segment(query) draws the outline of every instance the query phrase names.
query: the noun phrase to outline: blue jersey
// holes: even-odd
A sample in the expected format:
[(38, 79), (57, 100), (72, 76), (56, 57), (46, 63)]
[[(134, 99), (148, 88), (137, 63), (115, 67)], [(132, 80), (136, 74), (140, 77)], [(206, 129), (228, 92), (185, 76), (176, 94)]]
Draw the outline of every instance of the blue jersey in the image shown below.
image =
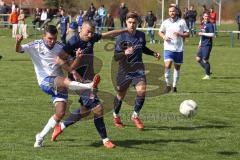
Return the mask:
[(119, 35), (117, 38), (115, 49), (115, 55), (122, 54), (126, 48), (131, 46), (134, 48), (134, 52), (130, 55), (126, 56), (119, 61), (119, 68), (118, 73), (121, 74), (129, 74), (133, 75), (138, 74), (144, 74), (144, 65), (142, 60), (142, 56), (143, 50), (146, 44), (145, 35), (144, 33), (140, 31), (136, 31), (135, 35), (132, 35), (126, 32)]
[(67, 16), (61, 16), (60, 21), (60, 26), (61, 30), (67, 30), (67, 25), (69, 22), (69, 17)]
[(94, 71), (93, 62), (94, 56), (93, 51), (94, 43), (100, 40), (102, 36), (101, 34), (94, 33), (94, 34), (91, 40), (87, 42), (80, 39), (79, 35), (74, 35), (67, 43), (63, 48), (63, 50), (73, 57), (75, 57), (77, 49), (80, 48), (82, 51), (83, 49), (83, 56), (80, 62), (80, 66), (78, 70), (77, 70), (80, 75), (86, 80), (92, 80), (94, 76)]
[[(215, 31), (214, 32), (214, 27), (212, 23), (208, 22), (207, 23), (203, 23), (201, 26), (200, 31), (204, 33), (214, 33)], [(202, 36), (201, 37), (201, 46), (212, 46), (212, 37)]]

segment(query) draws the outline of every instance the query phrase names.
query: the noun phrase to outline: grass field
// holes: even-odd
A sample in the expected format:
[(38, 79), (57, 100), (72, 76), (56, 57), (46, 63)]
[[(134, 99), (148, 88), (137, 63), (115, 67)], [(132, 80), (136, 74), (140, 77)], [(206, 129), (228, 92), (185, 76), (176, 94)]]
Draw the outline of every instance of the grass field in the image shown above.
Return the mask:
[[(123, 121), (127, 126), (123, 129), (119, 129), (113, 126), (112, 116), (110, 112), (111, 108), (112, 99), (115, 94), (111, 78), (114, 71), (114, 65), (111, 64), (113, 52), (104, 50), (105, 45), (114, 42), (106, 41), (96, 43), (95, 50), (95, 54), (103, 66), (95, 69), (99, 70), (102, 77), (99, 96), (102, 97), (106, 108), (105, 120), (109, 136), (117, 146), (115, 149), (109, 150), (102, 147), (101, 142), (91, 119), (86, 119), (65, 130), (59, 138), (57, 142), (51, 143), (49, 134), (45, 139), (44, 148), (38, 149), (33, 149), (33, 144), (35, 140), (35, 134), (40, 131), (54, 111), (53, 110), (50, 98), (39, 89), (35, 76), (32, 63), (27, 55), (19, 55), (14, 52), (14, 40), (10, 38), (10, 30), (0, 29), (0, 55), (4, 57), (0, 61), (0, 160), (21, 160), (30, 159), (34, 160), (89, 159), (93, 160), (102, 159), (108, 160), (113, 159), (142, 159), (181, 160), (186, 159), (193, 160), (240, 159), (240, 109), (239, 105), (240, 89), (240, 72), (239, 68), (240, 50), (240, 41), (235, 40), (234, 48), (230, 48), (230, 39), (228, 34), (220, 34), (215, 40), (211, 58), (211, 62), (213, 75), (211, 80), (207, 81), (200, 80), (203, 75), (203, 71), (200, 67), (194, 60), (197, 49), (198, 38), (194, 37), (186, 40), (184, 63), (182, 69), (177, 94), (161, 94), (161, 90), (160, 81), (162, 78), (162, 68), (163, 60), (155, 61), (152, 57), (144, 56), (144, 61), (149, 64), (152, 74), (147, 78), (150, 83), (147, 98), (141, 114), (144, 123), (147, 128), (143, 131), (138, 131), (130, 120), (130, 116), (133, 108), (130, 104), (133, 102), (133, 98), (127, 98), (127, 100), (123, 105), (122, 111)], [(179, 105), (184, 99), (193, 99), (198, 103), (199, 109), (197, 115), (191, 119), (187, 119), (181, 116), (178, 111)], [(162, 44), (149, 45), (150, 48), (163, 52)], [(73, 103), (71, 106), (77, 108), (77, 97), (73, 95), (69, 97)], [(233, 28), (233, 26), (223, 26), (223, 29)], [(33, 40), (31, 35), (30, 39), (23, 41), (25, 42)], [(150, 81), (154, 77), (157, 81)], [(160, 89), (154, 89), (159, 86)]]

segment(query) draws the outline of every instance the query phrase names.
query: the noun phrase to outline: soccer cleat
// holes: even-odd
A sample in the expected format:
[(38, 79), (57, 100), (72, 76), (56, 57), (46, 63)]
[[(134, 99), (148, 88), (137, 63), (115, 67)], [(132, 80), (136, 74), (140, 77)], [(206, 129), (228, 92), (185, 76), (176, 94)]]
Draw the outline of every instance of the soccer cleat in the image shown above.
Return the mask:
[(105, 147), (109, 149), (115, 148), (117, 146), (110, 141), (112, 140), (109, 140), (104, 143), (104, 147)]
[(177, 93), (177, 88), (175, 87), (174, 86), (172, 92), (175, 93)]
[(133, 122), (134, 122), (136, 127), (139, 129), (144, 129), (144, 126), (140, 119), (137, 117), (132, 116), (131, 118)]
[(123, 128), (123, 123), (121, 121), (120, 117), (114, 117), (114, 125), (118, 127), (119, 128)]
[(56, 139), (62, 132), (61, 126), (59, 122), (55, 127), (54, 130), (53, 135), (52, 133), (51, 141), (56, 141)]
[(169, 93), (171, 90), (171, 86), (166, 86), (164, 90), (164, 93)]
[(38, 148), (43, 147), (43, 140), (45, 140), (41, 137), (40, 136), (39, 132), (36, 136), (36, 140), (34, 144), (34, 148)]
[(210, 80), (210, 76), (209, 75), (205, 75), (202, 79), (203, 80)]
[(100, 76), (101, 75), (96, 74), (93, 79), (93, 87), (94, 89), (98, 87), (98, 83), (99, 84), (101, 79)]

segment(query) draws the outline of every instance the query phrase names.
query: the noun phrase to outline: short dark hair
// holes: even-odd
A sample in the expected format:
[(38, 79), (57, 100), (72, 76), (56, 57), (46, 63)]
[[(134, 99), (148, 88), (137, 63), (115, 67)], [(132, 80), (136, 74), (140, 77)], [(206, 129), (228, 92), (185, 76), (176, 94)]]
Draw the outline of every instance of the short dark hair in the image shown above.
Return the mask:
[(126, 16), (126, 19), (133, 18), (134, 19), (138, 19), (139, 17), (139, 16), (136, 12), (132, 11), (130, 12), (128, 12)]
[(56, 26), (52, 25), (47, 25), (49, 26), (45, 27), (44, 34), (49, 33), (53, 35), (56, 35), (58, 32)]
[(90, 29), (95, 29), (95, 24), (91, 21), (85, 21), (84, 20), (83, 25), (88, 25), (92, 28)]

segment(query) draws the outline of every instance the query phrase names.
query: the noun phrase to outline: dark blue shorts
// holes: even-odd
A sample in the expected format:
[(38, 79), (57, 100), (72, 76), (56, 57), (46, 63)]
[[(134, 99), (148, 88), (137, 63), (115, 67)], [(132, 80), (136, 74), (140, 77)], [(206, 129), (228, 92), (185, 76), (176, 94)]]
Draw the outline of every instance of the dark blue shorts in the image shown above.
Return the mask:
[(212, 46), (201, 46), (197, 54), (197, 56), (201, 58), (201, 59), (208, 60), (209, 59), (212, 48)]
[(79, 102), (80, 104), (88, 109), (91, 109), (95, 107), (100, 104), (100, 101), (97, 95), (93, 95), (95, 96), (90, 98), (88, 94), (86, 95), (85, 96), (84, 94), (80, 96)]
[(146, 78), (144, 73), (136, 73), (130, 74), (130, 73), (126, 75), (124, 75), (118, 74), (116, 80), (117, 84), (116, 84), (117, 86), (116, 87), (117, 91), (126, 91), (129, 87), (130, 85), (135, 86), (140, 82), (145, 82), (146, 84)]

